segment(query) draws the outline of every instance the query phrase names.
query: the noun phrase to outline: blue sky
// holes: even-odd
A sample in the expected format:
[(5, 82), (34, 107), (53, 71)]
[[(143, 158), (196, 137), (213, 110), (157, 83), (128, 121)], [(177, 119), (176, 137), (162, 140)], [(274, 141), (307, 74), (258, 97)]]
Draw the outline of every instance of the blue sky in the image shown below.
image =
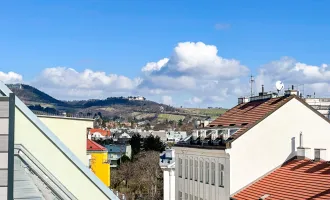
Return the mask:
[[(94, 72), (103, 72), (125, 77), (131, 80), (138, 79), (154, 86), (139, 87), (134, 83), (122, 91), (119, 85), (104, 84), (96, 94), (101, 97), (131, 94), (140, 94), (157, 101), (166, 101), (177, 106), (183, 105), (192, 107), (214, 105), (227, 107), (235, 104), (238, 95), (245, 95), (247, 76), (252, 73), (258, 78), (258, 82), (272, 85), (276, 78), (282, 78), (279, 65), (297, 70), (292, 74), (291, 78), (283, 77), (290, 84), (298, 84), (303, 80), (310, 85), (310, 91), (314, 90), (328, 96), (328, 80), (320, 65), (330, 63), (330, 19), (328, 13), (330, 2), (301, 0), (283, 1), (206, 1), (143, 0), (99, 1), (94, 0), (50, 1), (13, 1), (1, 1), (0, 12), (0, 71), (5, 76), (11, 71), (23, 76), (22, 81), (40, 87), (45, 91), (60, 99), (91, 98), (84, 95), (84, 89), (94, 90), (85, 86), (81, 88), (75, 84), (68, 84), (67, 90), (78, 89), (79, 95), (70, 96), (70, 92), (65, 95), (58, 91), (64, 87), (57, 80), (49, 80), (50, 73), (45, 77), (45, 69), (61, 67), (66, 68), (73, 68), (78, 75), (88, 68)], [(222, 75), (211, 78), (221, 82), (213, 92), (219, 95), (211, 94), (212, 92), (198, 93), (199, 82), (193, 87), (176, 91), (172, 88), (169, 92), (162, 83), (160, 90), (163, 92), (151, 93), (147, 90), (160, 88), (154, 81), (148, 81), (152, 75), (147, 76), (140, 71), (147, 63), (156, 62), (164, 58), (170, 58), (179, 42), (199, 42), (217, 47), (218, 56), (227, 59), (235, 59), (248, 68), (248, 72), (234, 76), (235, 85), (226, 86), (228, 79), (224, 80)], [(318, 68), (322, 78), (306, 73), (310, 70), (297, 69), (297, 62)], [(66, 73), (68, 78), (61, 81), (70, 81), (70, 77), (64, 68), (59, 74)], [(240, 87), (243, 91), (232, 93), (233, 87)], [(184, 75), (199, 80), (196, 74)], [(108, 87), (119, 87), (115, 90), (107, 90)], [(278, 60), (278, 65), (268, 64)], [(13, 80), (2, 78), (6, 83)], [(290, 59), (280, 59), (287, 55)], [(226, 87), (228, 92), (221, 94)], [(207, 98), (213, 95), (218, 98)], [(267, 72), (261, 74), (261, 69)], [(45, 83), (48, 79), (51, 83)]]

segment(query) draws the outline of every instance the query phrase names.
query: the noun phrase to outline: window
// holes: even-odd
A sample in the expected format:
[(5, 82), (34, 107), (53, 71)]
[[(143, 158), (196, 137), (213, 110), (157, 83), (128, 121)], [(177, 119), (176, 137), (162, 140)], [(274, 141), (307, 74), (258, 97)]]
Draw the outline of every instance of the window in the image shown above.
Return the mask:
[(203, 161), (200, 161), (200, 182), (203, 182)]
[(182, 197), (183, 199), (182, 193), (183, 192), (179, 191), (179, 200), (183, 200)]
[(209, 166), (209, 162), (206, 162), (206, 173), (205, 177), (206, 175), (205, 179), (205, 183), (208, 184), (209, 184), (209, 169), (210, 171)]
[(188, 179), (188, 159), (185, 159), (185, 179)]
[(179, 177), (182, 178), (182, 166), (183, 168), (182, 164), (182, 160), (183, 159), (179, 158)]
[(190, 195), (189, 200), (193, 200), (193, 196), (194, 195), (190, 194), (189, 197)]
[(185, 193), (185, 200), (188, 200), (188, 195), (189, 194)]
[(230, 137), (231, 136), (239, 130), (240, 129), (230, 129), (229, 132)]
[(214, 185), (215, 185), (215, 164), (216, 163), (212, 162), (211, 167), (211, 184)]
[(224, 185), (224, 165), (220, 163), (218, 164), (219, 172), (219, 187), (223, 187)]
[(195, 160), (195, 167), (194, 165), (195, 169), (194, 167), (195, 175), (195, 181), (198, 181), (198, 160)]
[(189, 172), (190, 176), (190, 180), (193, 180), (193, 161), (191, 158), (189, 161), (189, 169), (190, 167)]

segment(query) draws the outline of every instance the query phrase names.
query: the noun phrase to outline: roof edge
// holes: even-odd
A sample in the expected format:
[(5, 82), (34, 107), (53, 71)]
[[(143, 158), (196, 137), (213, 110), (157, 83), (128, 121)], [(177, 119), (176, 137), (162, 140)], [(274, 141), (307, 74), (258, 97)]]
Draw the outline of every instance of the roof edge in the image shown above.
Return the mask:
[[(15, 106), (34, 124), (65, 156), (72, 161), (72, 162), (87, 178), (93, 182), (95, 186), (99, 188), (101, 192), (111, 199), (119, 199), (112, 191), (103, 184), (101, 180), (100, 180), (84, 165), (80, 159), (70, 151), (68, 147), (64, 145), (54, 133), (45, 125), (40, 120), (26, 105), (15, 95)], [(4, 83), (0, 81), (0, 90), (5, 96), (9, 96), (10, 93), (13, 93)]]
[[(238, 137), (234, 138), (228, 142), (228, 147), (231, 148), (231, 143), (238, 139), (240, 137), (245, 133), (261, 122), (276, 111), (286, 104), (294, 98), (298, 98), (294, 95), (291, 96), (287, 98), (289, 99), (283, 103), (279, 105), (273, 110), (270, 112), (266, 114), (261, 118), (255, 122), (250, 125), (246, 125), (248, 126)], [(330, 121), (329, 122), (330, 124)]]

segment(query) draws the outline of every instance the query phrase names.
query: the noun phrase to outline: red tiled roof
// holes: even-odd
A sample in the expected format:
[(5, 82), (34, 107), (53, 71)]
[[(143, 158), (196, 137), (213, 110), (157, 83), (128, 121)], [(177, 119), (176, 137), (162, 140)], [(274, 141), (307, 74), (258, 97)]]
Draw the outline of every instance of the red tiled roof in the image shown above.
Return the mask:
[(296, 159), (288, 162), (264, 177), (235, 194), (233, 198), (237, 200), (247, 200), (258, 199), (266, 194), (271, 195), (265, 200), (280, 200), (311, 199), (315, 200), (320, 199), (330, 199), (330, 165), (328, 162), (322, 161), (317, 162), (305, 159), (306, 160), (296, 160)]
[(240, 104), (227, 111), (222, 115), (213, 121), (207, 126), (211, 127), (225, 127), (229, 126), (238, 127), (242, 127), (231, 137), (237, 138), (269, 115), (283, 105), (295, 97), (293, 96), (284, 96), (280, 97), (268, 99), (252, 101), (247, 103)]
[(91, 140), (87, 139), (87, 151), (104, 151), (108, 150), (106, 148)]
[(97, 129), (90, 129), (90, 134), (92, 134), (98, 132), (99, 133), (103, 136), (111, 136), (111, 132), (109, 130)]

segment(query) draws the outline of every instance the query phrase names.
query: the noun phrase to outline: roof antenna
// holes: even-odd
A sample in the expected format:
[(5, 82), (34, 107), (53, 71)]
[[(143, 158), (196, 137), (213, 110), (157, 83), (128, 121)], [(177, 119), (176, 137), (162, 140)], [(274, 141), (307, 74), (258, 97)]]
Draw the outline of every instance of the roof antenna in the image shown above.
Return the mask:
[(250, 95), (252, 98), (253, 94), (253, 83), (255, 82), (254, 77), (251, 73), (250, 80), (250, 84), (251, 84), (250, 88), (251, 92)]

